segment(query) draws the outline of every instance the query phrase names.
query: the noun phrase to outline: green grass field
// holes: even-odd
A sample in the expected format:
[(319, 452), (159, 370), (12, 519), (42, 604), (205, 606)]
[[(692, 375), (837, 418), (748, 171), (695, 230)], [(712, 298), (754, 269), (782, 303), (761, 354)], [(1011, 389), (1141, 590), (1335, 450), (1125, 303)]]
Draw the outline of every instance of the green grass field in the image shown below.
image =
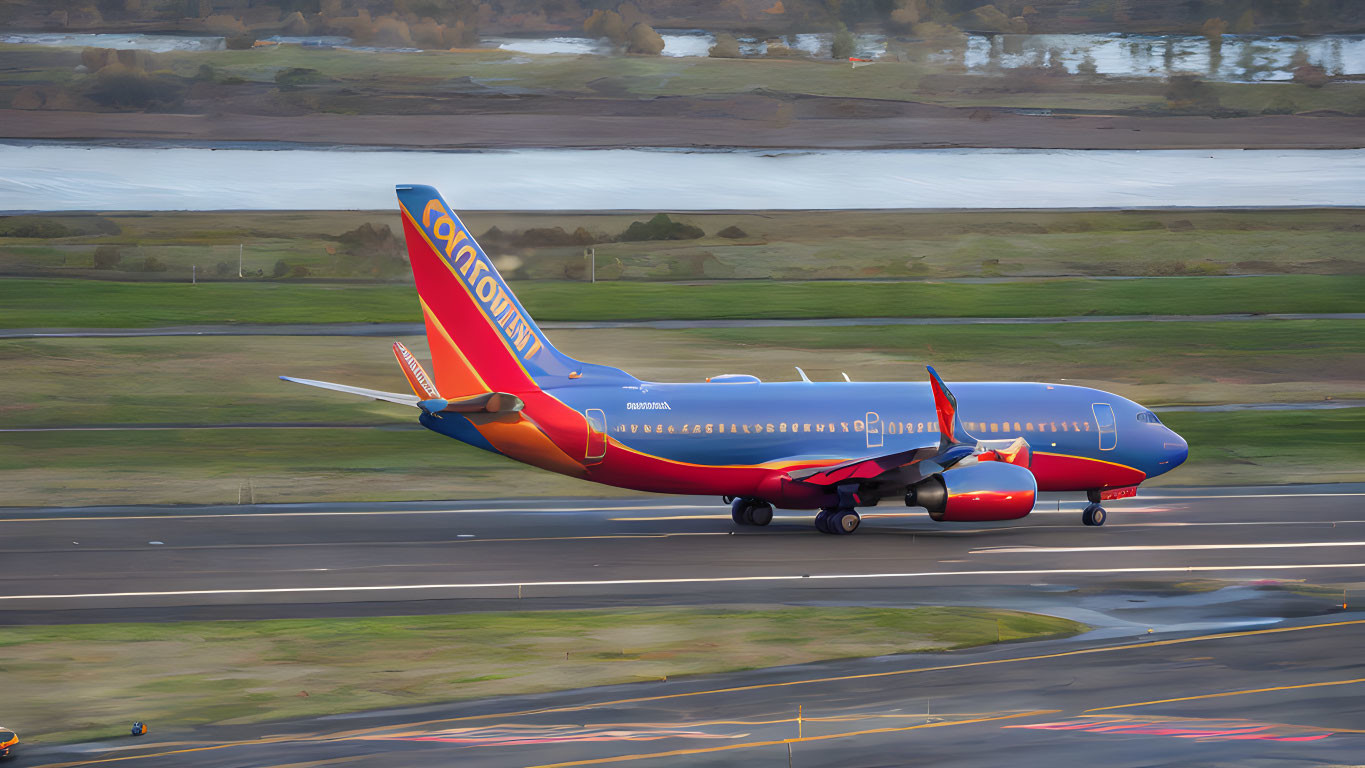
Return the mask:
[(1027, 613), (970, 608), (817, 608), (756, 606), (748, 609), (632, 608), (613, 610), (501, 612), (353, 619), (238, 621), (0, 627), (0, 683), (8, 699), (26, 706), (6, 714), (6, 723), (31, 743), (107, 738), (124, 732), (131, 712), (156, 731), (171, 731), (205, 723), (229, 724), (642, 681), (842, 658), (970, 647), (996, 642), (1070, 636), (1088, 629), (1075, 621)]
[[(1365, 311), (1365, 276), (1296, 275), (1276, 277), (1202, 277), (1113, 280), (1058, 279), (995, 283), (893, 282), (818, 283), (728, 282), (680, 286), (617, 283), (519, 282), (512, 285), (527, 310), (539, 321), (599, 321), (676, 319), (1031, 316), (1145, 314), (1332, 313)], [(181, 283), (122, 283), (84, 280), (0, 279), (0, 328), (63, 327), (88, 328), (253, 323), (420, 322), (415, 289), (408, 285), (299, 284), (284, 282), (210, 283), (193, 286)]]

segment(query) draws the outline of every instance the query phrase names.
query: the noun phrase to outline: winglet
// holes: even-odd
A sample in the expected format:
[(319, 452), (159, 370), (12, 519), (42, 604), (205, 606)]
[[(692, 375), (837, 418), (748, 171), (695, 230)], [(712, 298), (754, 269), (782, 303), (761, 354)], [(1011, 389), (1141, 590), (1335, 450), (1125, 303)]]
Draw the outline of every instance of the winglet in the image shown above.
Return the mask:
[(401, 342), (394, 342), (393, 351), (407, 380), (415, 395), (422, 400), (431, 400), (441, 397), (430, 378), (417, 360)]
[(937, 413), (942, 444), (946, 446), (960, 442), (955, 431), (957, 402), (936, 371), (932, 366), (926, 366), (929, 374)]

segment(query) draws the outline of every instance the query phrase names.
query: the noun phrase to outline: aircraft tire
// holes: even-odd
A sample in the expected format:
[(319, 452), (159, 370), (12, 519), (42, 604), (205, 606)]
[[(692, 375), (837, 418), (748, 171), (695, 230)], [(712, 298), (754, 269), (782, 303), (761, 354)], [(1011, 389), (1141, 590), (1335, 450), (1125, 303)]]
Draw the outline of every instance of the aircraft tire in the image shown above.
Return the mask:
[(736, 498), (731, 502), (732, 518), (733, 522), (738, 525), (752, 525), (750, 518), (751, 503), (747, 499), (741, 498)]
[(765, 502), (758, 502), (750, 506), (747, 513), (748, 524), (756, 526), (766, 526), (773, 520), (773, 507)]
[(1107, 514), (1103, 507), (1098, 504), (1090, 504), (1084, 510), (1082, 516), (1082, 521), (1084, 525), (1097, 527), (1103, 525), (1107, 519)]
[(821, 509), (814, 518), (814, 526), (819, 533), (828, 534), (833, 533), (827, 526), (831, 511), (826, 509)]
[(847, 535), (853, 533), (860, 526), (861, 518), (855, 510), (840, 510), (830, 515), (827, 521), (827, 527), (830, 533), (837, 535)]

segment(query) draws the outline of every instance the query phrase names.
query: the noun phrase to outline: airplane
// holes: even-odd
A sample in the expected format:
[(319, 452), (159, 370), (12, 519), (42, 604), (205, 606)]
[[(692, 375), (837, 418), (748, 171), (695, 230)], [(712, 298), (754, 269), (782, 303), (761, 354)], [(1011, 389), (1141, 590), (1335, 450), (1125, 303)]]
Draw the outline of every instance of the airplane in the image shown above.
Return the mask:
[(773, 509), (816, 510), (815, 529), (831, 535), (851, 534), (860, 524), (858, 509), (889, 499), (925, 509), (934, 521), (996, 521), (1021, 519), (1033, 511), (1038, 492), (1085, 492), (1089, 501), (1081, 515), (1084, 525), (1101, 526), (1108, 516), (1101, 502), (1135, 495), (1138, 484), (1174, 469), (1186, 459), (1189, 445), (1148, 409), (1119, 395), (1083, 387), (1049, 383), (965, 382), (948, 387), (931, 366), (925, 382), (814, 382), (801, 372), (801, 381), (764, 382), (748, 374), (718, 374), (698, 383), (660, 383), (641, 380), (617, 368), (575, 360), (557, 349), (525, 310), (466, 226), (432, 186), (400, 185), (396, 193), (431, 357), (431, 375), (399, 341), (392, 348), (413, 395), (284, 376), (280, 379), (417, 408), (420, 423), (432, 431), (536, 467), (598, 483), (640, 491), (722, 497), (737, 525), (764, 526), (773, 520)]

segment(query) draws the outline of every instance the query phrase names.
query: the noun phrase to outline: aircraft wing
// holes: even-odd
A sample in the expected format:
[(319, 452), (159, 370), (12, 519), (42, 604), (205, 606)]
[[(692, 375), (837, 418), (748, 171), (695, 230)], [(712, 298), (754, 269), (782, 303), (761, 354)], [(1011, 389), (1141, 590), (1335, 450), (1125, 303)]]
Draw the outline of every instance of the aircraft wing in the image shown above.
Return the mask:
[(812, 468), (790, 472), (792, 479), (808, 484), (822, 486), (834, 486), (842, 483), (867, 481), (910, 465), (916, 464), (926, 459), (931, 459), (939, 453), (939, 446), (927, 446), (898, 452), (849, 460), (833, 466)]
[(957, 416), (957, 401), (933, 368), (929, 366), (930, 381), (939, 423), (939, 444), (854, 459), (832, 466), (793, 471), (789, 475), (795, 481), (823, 487), (836, 487), (855, 483), (861, 490), (879, 496), (895, 492), (964, 461), (997, 460), (1029, 466), (1031, 455), (1026, 442), (1021, 438), (1014, 441), (981, 441), (969, 434)]
[(390, 402), (413, 407), (419, 407), (419, 398), (414, 395), (388, 392), (321, 381), (284, 376), (279, 376), (281, 380), (365, 397), (376, 400)]

